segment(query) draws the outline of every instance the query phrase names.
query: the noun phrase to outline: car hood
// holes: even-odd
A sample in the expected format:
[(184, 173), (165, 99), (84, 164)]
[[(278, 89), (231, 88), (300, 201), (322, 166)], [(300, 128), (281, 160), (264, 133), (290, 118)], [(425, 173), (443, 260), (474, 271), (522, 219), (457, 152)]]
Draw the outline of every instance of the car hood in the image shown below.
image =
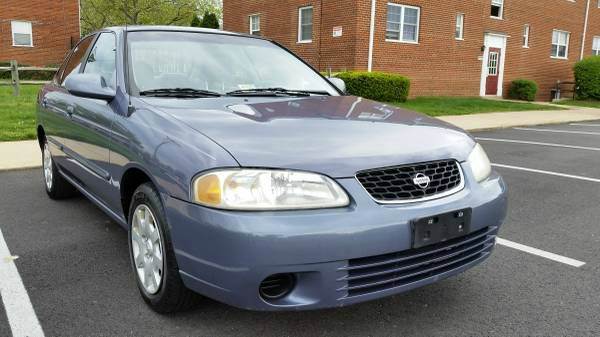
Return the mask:
[(243, 98), (233, 97), (184, 100), (175, 99), (143, 98), (146, 103), (171, 115), (220, 144), (244, 167), (265, 167), (294, 169), (318, 172), (337, 178), (354, 176), (356, 172), (365, 169), (451, 158), (464, 162), (475, 144), (473, 139), (462, 130), (442, 121), (392, 106), (353, 96), (314, 96), (303, 98)]

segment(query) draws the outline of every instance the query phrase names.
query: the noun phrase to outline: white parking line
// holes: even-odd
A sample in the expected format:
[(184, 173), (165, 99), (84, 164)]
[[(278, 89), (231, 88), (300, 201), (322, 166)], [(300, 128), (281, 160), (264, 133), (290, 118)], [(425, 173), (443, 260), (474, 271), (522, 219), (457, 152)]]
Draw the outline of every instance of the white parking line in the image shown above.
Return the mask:
[(588, 124), (584, 123), (571, 123), (568, 125), (577, 126), (587, 126), (596, 127), (600, 127), (600, 124), (596, 124), (592, 123)]
[(527, 144), (544, 146), (555, 147), (586, 150), (595, 151), (600, 151), (600, 148), (592, 147), (580, 146), (561, 144), (530, 141), (519, 140), (505, 139), (490, 138), (482, 137), (475, 137), (476, 141), (477, 140), (512, 143)]
[(44, 334), (17, 269), (0, 229), (0, 292), (13, 337), (43, 337)]
[(511, 169), (524, 171), (543, 174), (551, 175), (556, 176), (573, 179), (588, 181), (598, 183), (600, 183), (600, 179), (582, 176), (567, 174), (556, 172), (527, 168), (515, 166), (501, 164), (493, 163), (492, 166), (497, 167)]
[(534, 255), (538, 256), (575, 267), (579, 268), (585, 264), (585, 262), (566, 257), (549, 252), (514, 242), (500, 238), (497, 238), (496, 241), (497, 244), (509, 247), (518, 250)]
[(512, 129), (526, 131), (528, 131), (545, 132), (560, 133), (576, 134), (591, 135), (600, 135), (600, 132), (577, 131), (562, 130), (556, 129), (546, 129), (530, 128), (516, 127)]

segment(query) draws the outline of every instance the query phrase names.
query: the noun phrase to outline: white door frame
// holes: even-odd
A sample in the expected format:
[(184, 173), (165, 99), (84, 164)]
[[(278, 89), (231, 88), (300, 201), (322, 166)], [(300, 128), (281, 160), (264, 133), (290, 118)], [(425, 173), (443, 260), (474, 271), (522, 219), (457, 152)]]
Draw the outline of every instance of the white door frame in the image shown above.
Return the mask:
[(484, 40), (484, 53), (482, 63), (480, 86), (480, 96), (486, 96), (486, 83), (488, 70), (489, 52), (489, 48), (498, 48), (501, 50), (500, 57), (500, 62), (498, 70), (498, 89), (496, 96), (503, 97), (503, 86), (504, 70), (506, 55), (507, 35), (492, 33), (485, 33)]

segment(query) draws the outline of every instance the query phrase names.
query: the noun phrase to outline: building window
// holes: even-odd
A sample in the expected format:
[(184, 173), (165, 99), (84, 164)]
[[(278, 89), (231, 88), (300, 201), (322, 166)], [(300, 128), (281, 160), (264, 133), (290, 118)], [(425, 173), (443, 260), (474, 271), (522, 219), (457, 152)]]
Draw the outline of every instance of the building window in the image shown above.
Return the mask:
[(554, 30), (552, 37), (552, 48), (551, 57), (555, 58), (568, 59), (568, 49), (570, 34), (569, 32), (562, 31), (558, 30)]
[(526, 24), (525, 26), (524, 24), (523, 35), (523, 45), (521, 45), (525, 48), (529, 48), (529, 41), (530, 29), (530, 25)]
[(490, 76), (494, 76), (498, 75), (498, 67), (499, 53), (497, 52), (490, 52), (489, 54), (488, 67), (488, 75)]
[(491, 3), (491, 17), (496, 18), (500, 18), (500, 20), (503, 16), (503, 1), (505, 0), (492, 0)]
[(305, 43), (312, 42), (313, 22), (313, 6), (303, 7), (299, 9), (299, 17), (298, 38), (298, 42)]
[(463, 40), (464, 38), (464, 19), (465, 15), (461, 13), (458, 13), (456, 17), (455, 37), (458, 40)]
[(11, 21), (11, 28), (12, 32), (13, 46), (20, 46), (33, 47), (32, 26), (31, 22), (21, 21)]
[(411, 6), (388, 3), (387, 10), (387, 17), (386, 40), (403, 42), (408, 43), (418, 43), (420, 14), (420, 8)]
[(593, 40), (592, 53), (592, 54), (596, 56), (600, 55), (600, 36), (595, 36)]
[(256, 14), (257, 15), (251, 15), (250, 17), (249, 24), (250, 34), (259, 36), (261, 35), (260, 22), (260, 15)]

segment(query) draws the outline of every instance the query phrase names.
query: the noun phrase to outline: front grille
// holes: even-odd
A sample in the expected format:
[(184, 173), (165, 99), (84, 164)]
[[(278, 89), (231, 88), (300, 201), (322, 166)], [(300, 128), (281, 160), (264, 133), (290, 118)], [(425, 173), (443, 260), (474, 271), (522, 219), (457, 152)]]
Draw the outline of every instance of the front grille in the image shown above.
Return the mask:
[(464, 236), (430, 246), (400, 252), (349, 260), (348, 265), (339, 269), (341, 271), (347, 271), (347, 275), (337, 280), (346, 284), (338, 289), (348, 293), (342, 297), (352, 297), (403, 286), (455, 269), (477, 260), (489, 254), (495, 242), (497, 227), (488, 227)]
[[(385, 203), (404, 202), (408, 202), (444, 196), (458, 191), (464, 186), (460, 164), (455, 160), (444, 160), (442, 161), (437, 161), (391, 167), (361, 171), (357, 173), (356, 177), (369, 194), (377, 201)], [(426, 176), (430, 179), (429, 185), (423, 187), (419, 186), (412, 180), (420, 173)]]

